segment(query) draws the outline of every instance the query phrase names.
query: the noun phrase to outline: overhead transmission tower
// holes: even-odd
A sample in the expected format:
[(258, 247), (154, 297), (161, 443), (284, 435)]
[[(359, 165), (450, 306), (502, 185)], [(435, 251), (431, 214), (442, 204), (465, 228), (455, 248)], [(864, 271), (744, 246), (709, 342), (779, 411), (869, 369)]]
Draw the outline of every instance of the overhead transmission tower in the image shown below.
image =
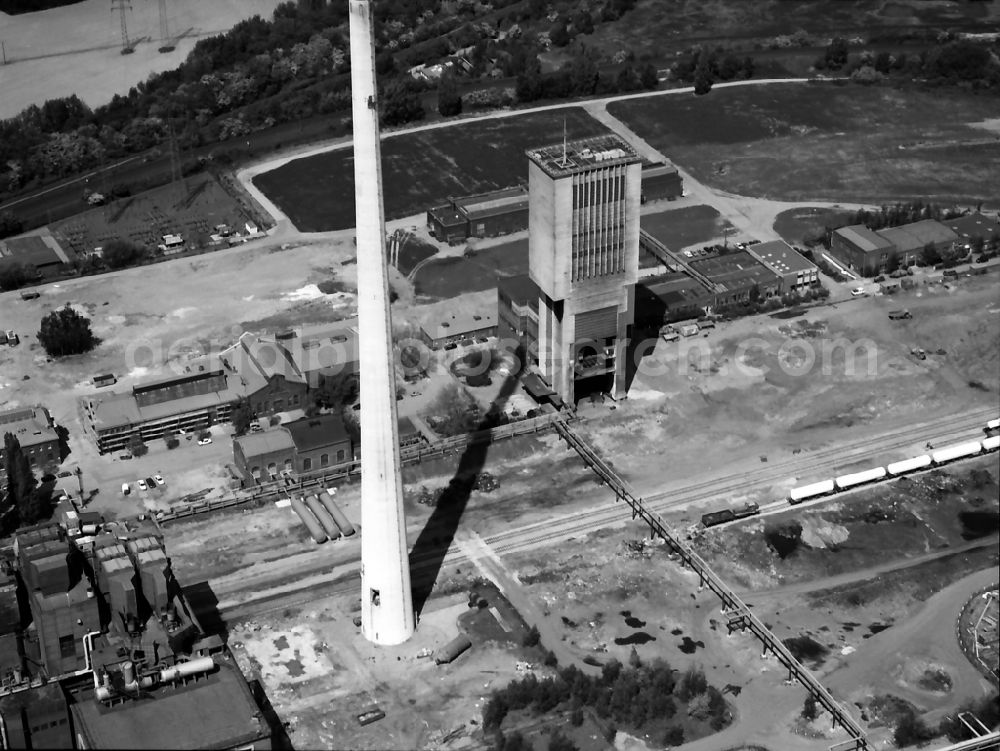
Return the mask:
[(168, 27), (166, 0), (158, 0), (159, 12), (161, 46), (157, 49), (161, 53), (166, 53), (174, 50), (176, 46), (169, 36)]
[(126, 17), (126, 10), (131, 10), (132, 8), (130, 0), (111, 0), (111, 12), (119, 11), (120, 17), (122, 45), (121, 54), (124, 55), (134, 53), (134, 46), (130, 41), (128, 35)]

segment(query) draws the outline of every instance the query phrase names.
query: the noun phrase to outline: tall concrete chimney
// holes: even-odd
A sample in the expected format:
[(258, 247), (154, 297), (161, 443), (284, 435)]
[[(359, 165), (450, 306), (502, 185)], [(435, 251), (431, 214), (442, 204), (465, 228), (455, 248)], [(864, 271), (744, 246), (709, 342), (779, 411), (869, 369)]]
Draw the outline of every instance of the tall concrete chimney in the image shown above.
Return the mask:
[(362, 632), (367, 640), (384, 646), (405, 643), (415, 629), (406, 536), (400, 464), (385, 238), (377, 93), (374, 64), (374, 32), (369, 0), (349, 0), (356, 216), (360, 366), (362, 501)]

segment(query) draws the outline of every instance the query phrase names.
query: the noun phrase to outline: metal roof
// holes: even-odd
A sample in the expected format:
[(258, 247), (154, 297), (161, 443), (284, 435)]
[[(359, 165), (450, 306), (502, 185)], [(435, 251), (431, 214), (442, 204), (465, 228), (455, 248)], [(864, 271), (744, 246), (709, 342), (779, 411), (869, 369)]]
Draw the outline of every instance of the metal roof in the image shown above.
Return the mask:
[(958, 235), (948, 227), (935, 220), (922, 220), (920, 221), (881, 230), (876, 233), (887, 240), (898, 250), (905, 251), (914, 251), (919, 250), (929, 244), (953, 243), (959, 239)]
[(863, 252), (871, 252), (884, 250), (888, 250), (892, 247), (892, 243), (863, 225), (854, 225), (836, 229), (833, 233), (840, 236)]
[(244, 457), (258, 456), (264, 454), (295, 449), (295, 443), (289, 431), (283, 427), (256, 432), (237, 437), (233, 441), (241, 446)]
[(989, 218), (977, 212), (941, 222), (961, 237), (969, 238), (980, 236), (987, 240), (994, 237), (1000, 236), (1000, 222)]

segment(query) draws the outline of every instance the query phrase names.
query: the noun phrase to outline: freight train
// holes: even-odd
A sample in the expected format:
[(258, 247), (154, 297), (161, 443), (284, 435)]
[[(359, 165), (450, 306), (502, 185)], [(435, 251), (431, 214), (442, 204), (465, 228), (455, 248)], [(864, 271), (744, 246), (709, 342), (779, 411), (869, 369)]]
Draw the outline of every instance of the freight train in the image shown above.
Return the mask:
[[(877, 467), (813, 483), (790, 490), (787, 500), (794, 505), (802, 502), (884, 479), (893, 478), (932, 467), (941, 466), (952, 461), (1000, 450), (1000, 418), (989, 421), (983, 429), (987, 436), (983, 439), (952, 445), (927, 454), (888, 464), (884, 467)], [(759, 514), (759, 506), (755, 503), (749, 503), (739, 509), (727, 509), (702, 515), (702, 524), (705, 528)]]
[[(953, 461), (1000, 450), (1000, 435), (991, 435), (982, 440), (975, 440), (949, 446), (923, 455), (858, 472), (853, 473), (795, 488), (789, 492), (788, 501), (794, 504), (890, 477), (894, 478), (933, 467), (938, 467)], [(990, 425), (998, 421), (991, 421)]]

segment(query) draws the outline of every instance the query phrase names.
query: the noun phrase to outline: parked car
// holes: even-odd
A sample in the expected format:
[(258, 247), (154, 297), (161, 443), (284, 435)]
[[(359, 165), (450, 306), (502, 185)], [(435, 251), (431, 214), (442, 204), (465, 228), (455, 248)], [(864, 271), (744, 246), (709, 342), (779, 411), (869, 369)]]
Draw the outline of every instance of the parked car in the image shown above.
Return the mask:
[(128, 482), (122, 482), (121, 488), (123, 496), (129, 495), (131, 491), (130, 486)]
[(198, 440), (197, 445), (202, 446), (211, 444), (213, 442), (211, 437), (207, 437)]
[(851, 295), (856, 297), (865, 296), (865, 291), (864, 287), (859, 286), (851, 290)]
[(158, 486), (162, 486), (165, 485), (165, 480), (160, 474), (156, 474), (153, 478)]
[(146, 491), (148, 488), (148, 486), (145, 480), (146, 479), (140, 479), (137, 481), (137, 485), (140, 491)]
[(153, 489), (157, 486), (156, 481), (151, 477), (146, 477), (145, 482), (148, 488)]

